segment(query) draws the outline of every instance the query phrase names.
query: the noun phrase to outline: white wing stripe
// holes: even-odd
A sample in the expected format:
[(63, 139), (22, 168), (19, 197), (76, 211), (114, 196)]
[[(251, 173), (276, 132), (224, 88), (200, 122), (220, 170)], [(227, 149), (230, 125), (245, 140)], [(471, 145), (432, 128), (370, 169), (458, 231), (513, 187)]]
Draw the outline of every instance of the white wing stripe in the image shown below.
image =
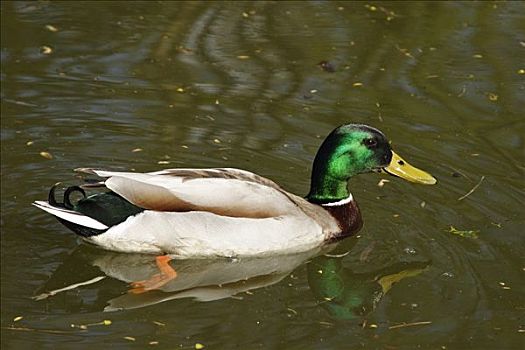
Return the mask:
[(103, 230), (108, 229), (108, 226), (94, 219), (84, 215), (66, 209), (54, 207), (48, 203), (44, 201), (34, 201), (33, 205), (49, 213), (62, 219), (82, 226), (91, 228), (99, 230)]

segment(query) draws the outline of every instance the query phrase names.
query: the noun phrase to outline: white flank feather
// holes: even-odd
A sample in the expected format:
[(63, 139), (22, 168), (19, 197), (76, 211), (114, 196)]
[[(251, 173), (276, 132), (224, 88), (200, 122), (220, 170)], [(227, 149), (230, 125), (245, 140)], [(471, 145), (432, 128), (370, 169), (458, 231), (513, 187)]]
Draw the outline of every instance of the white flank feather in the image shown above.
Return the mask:
[(325, 240), (325, 236), (320, 225), (307, 216), (293, 215), (259, 219), (226, 217), (207, 212), (159, 212), (146, 210), (111, 228), (103, 234), (85, 238), (89, 241), (107, 249), (115, 251), (157, 254), (168, 253), (177, 257), (255, 256), (269, 255), (279, 253), (293, 253), (306, 251), (317, 247)]
[(53, 215), (62, 219), (82, 226), (99, 230), (104, 230), (109, 228), (102, 223), (94, 219), (76, 212), (62, 208), (51, 206), (48, 202), (42, 201), (34, 201), (33, 205)]

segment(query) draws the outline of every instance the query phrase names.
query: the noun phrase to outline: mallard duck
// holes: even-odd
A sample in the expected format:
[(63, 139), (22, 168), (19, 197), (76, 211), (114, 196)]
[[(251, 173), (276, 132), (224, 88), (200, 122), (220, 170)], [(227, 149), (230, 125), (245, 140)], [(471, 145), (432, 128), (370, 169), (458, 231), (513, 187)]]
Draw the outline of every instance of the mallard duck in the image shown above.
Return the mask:
[[(388, 140), (381, 131), (369, 126), (357, 124), (345, 124), (333, 130), (322, 143), (313, 163), (310, 190), (305, 198), (287, 192), (273, 181), (245, 170), (229, 168), (197, 169), (170, 169), (147, 173), (121, 172), (82, 168), (75, 170), (103, 178), (100, 182), (66, 188), (61, 204), (55, 198), (55, 185), (50, 189), (48, 201), (34, 201), (34, 205), (53, 215), (63, 224), (89, 242), (109, 250), (124, 252), (148, 253), (182, 258), (197, 257), (214, 257), (259, 256), (303, 252), (349, 235), (361, 226), (360, 210), (347, 187), (348, 180), (357, 174), (371, 172), (385, 172), (420, 184), (435, 184), (437, 180), (429, 174), (410, 165), (391, 150)], [(106, 191), (87, 196), (84, 189), (92, 187), (103, 187)], [(73, 192), (80, 192), (84, 197), (73, 204), (70, 197)]]

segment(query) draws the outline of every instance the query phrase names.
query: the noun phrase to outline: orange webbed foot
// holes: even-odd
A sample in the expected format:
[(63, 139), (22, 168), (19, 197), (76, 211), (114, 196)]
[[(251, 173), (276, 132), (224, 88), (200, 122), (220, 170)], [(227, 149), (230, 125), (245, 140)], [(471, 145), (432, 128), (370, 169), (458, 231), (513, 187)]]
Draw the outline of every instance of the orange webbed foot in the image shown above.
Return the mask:
[(146, 292), (150, 290), (159, 289), (167, 283), (177, 277), (177, 272), (170, 266), (169, 262), (173, 259), (166, 255), (161, 256), (156, 256), (156, 263), (159, 269), (160, 273), (154, 275), (150, 278), (146, 280), (140, 281), (131, 282), (130, 284), (132, 288), (128, 291), (129, 293), (138, 294)]

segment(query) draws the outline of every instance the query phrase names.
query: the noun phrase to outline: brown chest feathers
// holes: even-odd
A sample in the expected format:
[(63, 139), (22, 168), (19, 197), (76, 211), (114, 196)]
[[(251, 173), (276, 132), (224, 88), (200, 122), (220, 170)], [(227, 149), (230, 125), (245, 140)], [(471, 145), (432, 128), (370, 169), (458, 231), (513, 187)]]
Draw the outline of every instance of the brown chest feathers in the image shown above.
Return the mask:
[(337, 221), (341, 231), (339, 234), (333, 237), (333, 240), (341, 239), (352, 235), (358, 232), (361, 228), (363, 224), (361, 214), (356, 202), (352, 200), (348, 203), (343, 204), (338, 206), (323, 206), (323, 208), (329, 212)]

